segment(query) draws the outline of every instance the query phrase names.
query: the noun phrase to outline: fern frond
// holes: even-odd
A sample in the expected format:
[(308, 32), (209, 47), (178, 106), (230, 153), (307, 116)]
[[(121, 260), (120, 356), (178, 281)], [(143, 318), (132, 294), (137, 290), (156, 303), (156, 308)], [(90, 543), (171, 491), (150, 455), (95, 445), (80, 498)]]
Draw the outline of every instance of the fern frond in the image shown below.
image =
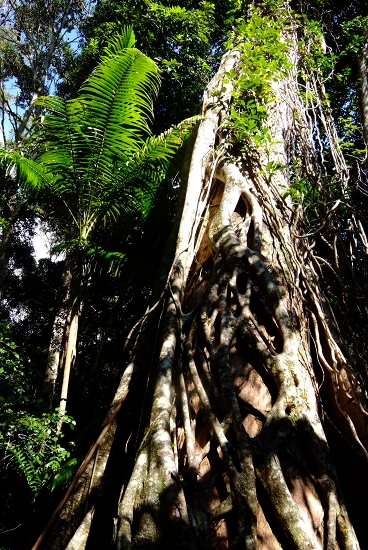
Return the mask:
[(77, 470), (82, 459), (74, 457), (66, 462), (62, 465), (60, 467), (57, 472), (54, 476), (49, 485), (52, 492), (59, 487), (65, 488), (67, 486)]
[(103, 62), (114, 55), (119, 54), (123, 50), (129, 48), (134, 48), (136, 40), (135, 35), (133, 29), (129, 26), (124, 26), (121, 33), (114, 36), (107, 46), (104, 50), (102, 58)]
[(78, 99), (68, 100), (57, 97), (40, 97), (35, 103), (46, 111), (43, 121), (42, 128), (41, 155), (37, 158), (38, 162), (47, 166), (60, 176), (58, 186), (53, 190), (59, 193), (68, 192), (73, 188), (78, 194), (80, 183), (84, 173), (83, 164), (80, 160), (89, 157), (91, 153), (90, 144), (86, 138), (83, 129), (83, 117), (84, 109), (83, 105)]
[(17, 151), (14, 150), (10, 151), (0, 148), (0, 163), (4, 163), (6, 166), (6, 171), (9, 175), (13, 172), (21, 184), (31, 187), (37, 190), (44, 185), (52, 185), (56, 178), (42, 165), (24, 156)]
[(86, 133), (94, 145), (93, 156), (95, 171), (95, 179), (108, 168), (108, 164), (114, 161), (115, 157), (128, 158), (137, 151), (143, 135), (149, 133), (149, 120), (152, 113), (152, 94), (157, 93), (159, 80), (158, 70), (154, 62), (135, 49), (125, 49), (120, 54), (113, 56), (105, 62), (98, 66), (82, 87), (80, 99), (88, 105), (88, 119), (91, 125), (86, 128)]
[(10, 444), (7, 448), (15, 459), (19, 468), (26, 478), (28, 484), (33, 494), (36, 494), (40, 488), (43, 484), (43, 483), (34, 465), (32, 458), (25, 451), (25, 450), (16, 445)]
[(157, 137), (151, 137), (149, 125), (152, 114), (153, 95), (157, 94), (160, 80), (158, 68), (154, 62), (134, 47), (135, 39), (134, 32), (127, 26), (120, 34), (113, 39), (105, 50), (101, 62), (83, 84), (78, 99), (68, 100), (55, 97), (41, 97), (35, 103), (46, 111), (42, 126), (42, 152), (38, 160), (58, 176), (53, 180), (52, 192), (62, 199), (78, 231), (80, 241), (87, 243), (90, 233), (99, 222), (106, 223), (108, 219), (117, 219), (125, 210), (147, 215), (158, 187), (185, 134), (184, 127), (176, 127)]

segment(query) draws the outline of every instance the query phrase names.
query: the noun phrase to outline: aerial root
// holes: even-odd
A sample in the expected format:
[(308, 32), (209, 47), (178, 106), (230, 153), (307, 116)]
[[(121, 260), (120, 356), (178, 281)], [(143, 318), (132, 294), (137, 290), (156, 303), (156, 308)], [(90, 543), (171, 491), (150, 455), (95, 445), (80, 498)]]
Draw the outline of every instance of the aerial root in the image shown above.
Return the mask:
[(134, 468), (127, 487), (124, 493), (123, 498), (118, 507), (118, 526), (116, 542), (116, 546), (117, 550), (127, 550), (130, 548), (132, 540), (132, 527), (136, 498), (142, 489), (147, 475), (148, 459), (148, 449), (145, 445), (140, 451), (135, 463)]
[(247, 550), (251, 550), (255, 548), (256, 534), (256, 516), (257, 504), (255, 490), (255, 481), (252, 458), (248, 451), (247, 457), (242, 456), (244, 450), (237, 454), (241, 463), (240, 472), (235, 465), (232, 454), (234, 451), (232, 446), (226, 437), (224, 429), (221, 423), (212, 408), (206, 391), (198, 373), (190, 343), (186, 343), (186, 351), (190, 373), (197, 392), (211, 425), (217, 439), (220, 445), (222, 457), (228, 469), (232, 483), (234, 498), (236, 504), (238, 524), (238, 531), (245, 542)]
[[(311, 291), (316, 312), (318, 316), (318, 320), (313, 311), (310, 311), (314, 333), (316, 348), (316, 352), (321, 365), (323, 366), (333, 386), (334, 403), (339, 413), (345, 418), (348, 429), (348, 437), (354, 444), (361, 455), (368, 461), (368, 453), (357, 432), (357, 430), (352, 419), (346, 410), (341, 400), (341, 394), (347, 393), (344, 387), (344, 383), (349, 383), (349, 389), (355, 397), (355, 393), (353, 387), (348, 380), (348, 372), (345, 367), (346, 363), (332, 336), (331, 332), (326, 323), (325, 317), (316, 298), (315, 293)], [(329, 362), (325, 357), (325, 353), (322, 348), (320, 332), (321, 325), (324, 335), (324, 345), (332, 358)], [(341, 381), (341, 371), (343, 371), (345, 376)], [(350, 397), (351, 402), (354, 400)]]
[(306, 530), (303, 521), (300, 516), (297, 506), (292, 497), (284, 477), (278, 455), (273, 452), (269, 452), (266, 456), (262, 456), (257, 462), (256, 470), (257, 476), (266, 492), (274, 509), (278, 521), (286, 536), (298, 550), (318, 550), (319, 548), (314, 537), (312, 538)]
[[(232, 482), (232, 492), (209, 515), (211, 519), (229, 513), (234, 509), (248, 517), (250, 513), (249, 499), (253, 489), (249, 486), (249, 464), (253, 469), (253, 457), (252, 446), (248, 441), (230, 373), (229, 358), (231, 345), (241, 333), (263, 363), (267, 363), (268, 368), (279, 388), (279, 398), (287, 402), (288, 386), (294, 375), (286, 374), (285, 365), (293, 357), (294, 338), (290, 337), (293, 342), (278, 355), (250, 310), (250, 297), (254, 281), (264, 280), (268, 283), (262, 285), (269, 305), (271, 295), (271, 312), (278, 321), (279, 329), (287, 338), (292, 334), (286, 307), (262, 259), (258, 256), (255, 261), (259, 265), (248, 272), (245, 293), (240, 294), (236, 283), (238, 274), (248, 263), (239, 264), (226, 260), (217, 279), (213, 279), (202, 306), (191, 328), (185, 346), (190, 374), (197, 392), (221, 447), (221, 453)], [(318, 540), (307, 531), (283, 475), (280, 459), (277, 452), (270, 452), (264, 456), (260, 450), (256, 455), (256, 474), (269, 497), (282, 528), (295, 547), (301, 550), (319, 549)], [(341, 512), (342, 506), (337, 498), (335, 489), (325, 492), (326, 502), (326, 544), (328, 549), (335, 548), (337, 530), (342, 541), (341, 532), (343, 525), (347, 534), (345, 538), (355, 543), (355, 535)], [(226, 418), (230, 418), (231, 424), (237, 443), (237, 467), (233, 460), (235, 449), (228, 443), (223, 426), (211, 407), (210, 401), (197, 369), (198, 360), (207, 379), (207, 386)], [(251, 548), (249, 529), (242, 521), (237, 525), (247, 548)], [(220, 394), (208, 370), (208, 362), (221, 382)], [(277, 418), (282, 408), (279, 401), (280, 409), (274, 408), (267, 420), (268, 424)], [(231, 300), (235, 301), (241, 309), (241, 313), (234, 317)], [(275, 448), (281, 445), (282, 434), (275, 437), (274, 444)], [(217, 321), (218, 333), (215, 343), (212, 336)], [(330, 368), (320, 349), (321, 359)], [(202, 352), (203, 344), (207, 349), (208, 357)], [(242, 260), (247, 259), (247, 253), (241, 254)], [(254, 489), (254, 504), (258, 502)], [(317, 334), (317, 347), (321, 343)]]

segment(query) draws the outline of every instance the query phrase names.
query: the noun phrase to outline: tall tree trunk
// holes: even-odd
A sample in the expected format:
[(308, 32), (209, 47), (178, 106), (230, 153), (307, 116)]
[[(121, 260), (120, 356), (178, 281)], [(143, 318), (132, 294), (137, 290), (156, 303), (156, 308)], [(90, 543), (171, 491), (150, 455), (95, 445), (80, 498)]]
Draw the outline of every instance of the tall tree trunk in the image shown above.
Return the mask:
[(3, 227), (2, 232), (0, 250), (0, 299), (4, 291), (3, 290), (4, 280), (5, 274), (8, 264), (11, 243), (14, 230), (14, 223), (13, 219), (8, 219), (5, 226)]
[[(78, 514), (78, 526), (61, 544), (58, 534), (68, 519), (68, 514), (60, 519), (47, 543), (47, 549), (137, 548), (222, 549), (231, 547), (251, 549), (359, 549), (355, 526), (364, 548), (365, 526), (359, 511), (367, 485), (367, 422), (366, 399), (361, 380), (349, 354), (321, 282), (321, 266), (306, 238), (298, 233), (300, 212), (284, 194), (290, 183), (289, 163), (290, 143), (299, 131), (300, 142), (309, 148), (298, 91), (297, 40), (288, 26), (289, 56), (294, 68), (272, 83), (273, 100), (267, 106), (267, 126), (272, 138), (242, 148), (230, 145), (231, 131), (226, 125), (234, 95), (233, 79), (242, 72), (241, 53), (235, 49), (224, 54), (218, 73), (206, 88), (201, 119), (191, 155), (185, 164), (182, 189), (186, 192), (176, 243), (176, 252), (167, 283), (165, 315), (155, 321), (159, 328), (150, 334), (153, 325), (141, 324), (146, 338), (138, 337), (128, 375), (138, 359), (156, 365), (154, 381), (147, 373), (146, 391), (130, 389), (132, 397), (144, 411), (134, 432), (137, 445), (132, 447), (130, 458), (120, 462), (130, 473), (128, 479), (120, 473), (121, 492), (107, 490), (108, 460), (94, 479), (91, 452), (85, 465), (100, 497), (92, 515), (90, 502), (85, 513)], [(116, 431), (108, 446), (123, 458), (130, 440), (122, 400)], [(341, 184), (345, 186), (345, 169), (337, 148), (334, 159), (341, 169)], [(50, 532), (57, 514), (33, 548), (39, 548)], [(108, 518), (100, 513), (108, 503), (113, 511)], [(322, 122), (332, 133), (331, 121), (325, 117)], [(96, 534), (105, 528), (103, 543)], [(315, 172), (312, 158), (306, 167)]]
[(63, 367), (63, 374), (60, 398), (59, 408), (60, 420), (57, 427), (58, 434), (61, 430), (63, 420), (62, 419), (65, 414), (68, 395), (69, 385), (71, 370), (74, 364), (76, 358), (78, 334), (79, 314), (79, 305), (72, 307), (70, 314), (70, 320), (68, 328), (65, 346), (65, 357)]
[(8, 264), (11, 243), (14, 231), (14, 226), (17, 216), (17, 198), (15, 190), (15, 182), (9, 178), (5, 178), (5, 184), (7, 188), (5, 195), (5, 203), (2, 212), (2, 230), (0, 248), (0, 299), (3, 293), (4, 278)]
[(68, 317), (69, 307), (72, 277), (70, 262), (66, 262), (62, 275), (61, 281), (62, 303), (54, 319), (48, 353), (47, 363), (42, 392), (45, 401), (49, 403), (50, 409), (52, 408), (62, 351), (63, 345), (66, 335), (66, 328), (70, 320)]
[(61, 430), (62, 424), (62, 419), (66, 412), (67, 403), (71, 371), (76, 359), (77, 349), (79, 318), (83, 305), (81, 296), (83, 275), (81, 263), (71, 258), (67, 258), (65, 264), (61, 280), (62, 302), (59, 310), (55, 316), (52, 331), (48, 353), (48, 358), (43, 387), (43, 396), (49, 403), (51, 409), (56, 399), (55, 393), (57, 378), (61, 371), (61, 384), (58, 408), (59, 408), (60, 420), (57, 428), (58, 434)]
[(368, 148), (368, 30), (365, 34), (365, 39), (362, 47), (359, 53), (357, 58), (358, 70), (358, 74), (360, 82), (359, 94), (361, 117), (363, 132), (364, 139), (366, 147)]

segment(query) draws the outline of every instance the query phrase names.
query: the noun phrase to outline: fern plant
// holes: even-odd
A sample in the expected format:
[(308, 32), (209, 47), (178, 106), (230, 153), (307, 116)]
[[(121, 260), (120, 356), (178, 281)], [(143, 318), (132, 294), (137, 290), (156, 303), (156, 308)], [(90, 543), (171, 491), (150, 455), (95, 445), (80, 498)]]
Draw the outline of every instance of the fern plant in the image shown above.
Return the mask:
[[(60, 416), (58, 411), (50, 412), (44, 412), (42, 405), (34, 396), (29, 383), (30, 372), (32, 368), (30, 360), (21, 348), (14, 342), (11, 326), (0, 319), (0, 457), (1, 473), (3, 477), (9, 476), (15, 484), (22, 474), (26, 480), (32, 496), (36, 497), (43, 488), (54, 483), (54, 478), (59, 474), (57, 479), (62, 478), (65, 467), (65, 462), (70, 459), (70, 451), (75, 449), (73, 443), (63, 443), (56, 434), (57, 426)], [(75, 423), (71, 418), (63, 418), (72, 429)]]
[[(8, 414), (6, 430), (0, 430), (0, 454), (6, 464), (11, 465), (16, 470), (22, 472), (26, 479), (30, 490), (34, 498), (39, 494), (43, 487), (55, 485), (55, 479), (64, 478), (65, 463), (70, 456), (70, 451), (61, 445), (57, 431), (57, 425), (60, 419), (58, 411), (47, 413), (38, 416), (22, 411), (18, 413), (14, 412)], [(64, 416), (62, 420), (73, 428), (75, 423), (70, 417)], [(69, 447), (74, 445), (69, 442)]]

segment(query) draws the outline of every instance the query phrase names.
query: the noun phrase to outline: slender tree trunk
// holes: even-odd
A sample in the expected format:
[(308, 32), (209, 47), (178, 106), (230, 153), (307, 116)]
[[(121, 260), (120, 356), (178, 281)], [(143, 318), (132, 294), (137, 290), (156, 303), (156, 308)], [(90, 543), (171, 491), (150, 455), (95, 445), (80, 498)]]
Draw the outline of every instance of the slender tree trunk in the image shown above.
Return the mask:
[(42, 392), (45, 401), (49, 403), (50, 409), (52, 408), (62, 351), (66, 328), (71, 319), (68, 319), (68, 305), (70, 301), (71, 284), (72, 280), (71, 266), (69, 262), (66, 262), (62, 275), (61, 283), (62, 301), (61, 305), (54, 319), (49, 347), (48, 353), (47, 364)]
[(70, 319), (65, 346), (65, 358), (63, 368), (63, 374), (60, 398), (59, 411), (61, 418), (60, 422), (58, 424), (58, 434), (61, 430), (62, 424), (62, 419), (65, 414), (67, 402), (69, 386), (70, 374), (76, 358), (79, 320), (79, 308), (78, 307), (72, 307), (70, 314)]
[(17, 198), (14, 192), (14, 181), (7, 179), (4, 184), (8, 186), (6, 194), (5, 203), (2, 213), (3, 222), (1, 239), (0, 250), (0, 299), (3, 292), (4, 279), (9, 260), (10, 248), (14, 231), (14, 226), (16, 219), (16, 204)]
[(2, 232), (2, 236), (0, 250), (0, 297), (2, 296), (3, 290), (4, 280), (6, 269), (8, 264), (10, 248), (12, 238), (14, 230), (14, 220), (7, 220), (7, 225), (3, 228)]
[[(138, 337), (130, 369), (144, 357), (155, 369), (147, 378), (146, 390), (151, 397), (140, 399), (146, 431), (136, 428), (136, 445), (132, 449), (133, 462), (124, 462), (130, 477), (120, 481), (121, 493), (101, 490), (108, 468), (96, 483), (101, 488), (99, 508), (108, 502), (113, 511), (108, 519), (91, 515), (90, 505), (61, 547), (58, 533), (69, 516), (60, 519), (47, 543), (47, 549), (88, 549), (106, 547), (120, 549), (156, 548), (197, 549), (328, 549), (355, 550), (359, 548), (355, 526), (364, 548), (365, 523), (359, 511), (367, 485), (367, 425), (366, 396), (323, 288), (320, 264), (306, 238), (298, 233), (299, 211), (284, 194), (289, 185), (289, 140), (305, 130), (298, 86), (296, 38), (288, 28), (293, 70), (272, 82), (273, 100), (268, 106), (267, 126), (273, 138), (266, 143), (231, 149), (225, 122), (233, 99), (233, 76), (241, 71), (240, 52), (236, 49), (225, 53), (218, 72), (206, 89), (201, 120), (192, 150), (184, 168), (182, 191), (186, 193), (176, 240), (176, 253), (168, 274), (165, 314), (156, 320), (154, 335), (149, 333), (153, 325), (142, 324), (142, 330), (149, 329), (144, 339)], [(123, 402), (129, 394), (123, 393), (113, 446), (127, 447)], [(108, 521), (111, 525), (103, 544), (96, 534)], [(49, 531), (45, 531), (33, 549), (39, 548)]]
[(363, 130), (363, 134), (366, 147), (368, 148), (368, 31), (365, 35), (365, 40), (357, 58), (358, 68), (358, 74), (360, 82), (360, 91), (359, 96), (360, 104), (361, 118)]
[(62, 423), (62, 419), (66, 411), (71, 371), (76, 360), (78, 333), (79, 318), (82, 307), (82, 302), (81, 291), (82, 287), (81, 280), (83, 277), (82, 269), (78, 262), (71, 258), (67, 258), (62, 276), (62, 304), (54, 320), (50, 342), (49, 349), (47, 366), (45, 374), (43, 390), (44, 398), (48, 400), (51, 408), (56, 398), (55, 396), (56, 384), (59, 373), (62, 371), (62, 375), (59, 404), (58, 405), (60, 416), (60, 420), (57, 427), (58, 433), (61, 431)]

